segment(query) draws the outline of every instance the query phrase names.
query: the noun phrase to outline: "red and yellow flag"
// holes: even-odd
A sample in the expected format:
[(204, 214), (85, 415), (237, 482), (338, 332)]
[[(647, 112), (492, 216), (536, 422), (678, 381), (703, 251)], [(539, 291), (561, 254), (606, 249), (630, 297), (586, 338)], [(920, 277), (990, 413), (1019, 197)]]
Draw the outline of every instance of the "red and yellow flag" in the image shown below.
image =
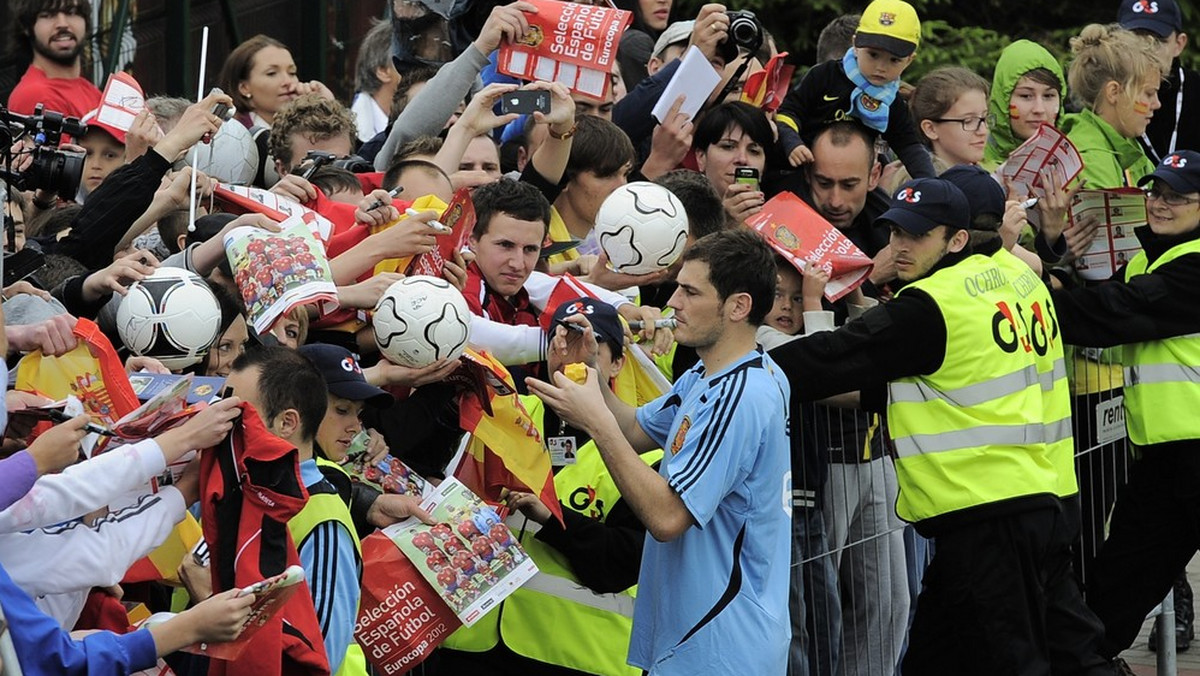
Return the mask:
[(561, 506), (555, 492), (551, 462), (540, 431), (520, 401), (511, 376), (505, 367), (488, 354), (467, 349), (465, 357), (473, 380), (481, 386), (465, 388), (459, 396), (460, 426), (470, 434), (467, 450), (453, 474), (468, 487), (487, 501), (500, 505), (508, 490), (534, 493), (557, 519), (562, 522)]

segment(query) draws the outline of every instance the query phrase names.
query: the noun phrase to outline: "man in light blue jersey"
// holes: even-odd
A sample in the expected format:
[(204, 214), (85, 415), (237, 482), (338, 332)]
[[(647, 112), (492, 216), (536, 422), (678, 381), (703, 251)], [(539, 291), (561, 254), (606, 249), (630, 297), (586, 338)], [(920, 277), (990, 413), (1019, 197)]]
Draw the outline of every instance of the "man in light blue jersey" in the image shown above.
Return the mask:
[[(787, 411), (790, 388), (783, 373), (757, 345), (754, 333), (773, 303), (776, 269), (770, 248), (753, 231), (738, 229), (703, 236), (685, 254), (677, 289), (668, 304), (675, 310), (677, 341), (696, 349), (701, 362), (679, 378), (669, 393), (635, 410), (598, 386), (595, 370), (589, 368), (586, 382), (578, 385), (556, 372), (553, 385), (529, 379), (529, 388), (563, 417), (589, 432), (623, 496), (648, 529), (641, 567), (628, 662), (654, 675), (734, 673), (776, 675), (785, 673), (790, 632), (787, 603), (789, 586), (791, 485)], [(567, 320), (586, 328), (582, 334), (560, 328), (550, 347), (592, 362), (597, 348), (587, 319), (577, 315)], [(667, 452), (658, 472), (652, 470), (637, 454), (660, 446)]]

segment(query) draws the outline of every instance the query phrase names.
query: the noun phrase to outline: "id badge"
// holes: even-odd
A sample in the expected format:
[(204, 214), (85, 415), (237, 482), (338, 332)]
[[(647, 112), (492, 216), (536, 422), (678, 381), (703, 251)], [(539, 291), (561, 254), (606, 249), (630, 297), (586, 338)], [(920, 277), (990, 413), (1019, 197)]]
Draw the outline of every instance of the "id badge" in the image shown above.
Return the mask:
[(575, 436), (558, 436), (548, 438), (547, 443), (550, 453), (553, 466), (562, 466), (575, 464), (577, 451), (576, 440)]

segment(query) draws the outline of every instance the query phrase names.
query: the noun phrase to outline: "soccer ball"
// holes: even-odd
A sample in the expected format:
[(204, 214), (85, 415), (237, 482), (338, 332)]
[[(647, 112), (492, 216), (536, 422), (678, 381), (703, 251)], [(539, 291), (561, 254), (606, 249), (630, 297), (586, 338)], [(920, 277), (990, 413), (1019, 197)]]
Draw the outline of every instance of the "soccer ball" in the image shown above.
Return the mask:
[(455, 359), (462, 354), (467, 345), (471, 315), (463, 295), (444, 279), (416, 274), (393, 283), (384, 293), (374, 311), (373, 320), (376, 342), (383, 356), (394, 363), (414, 368), (421, 368), (443, 359)]
[(217, 299), (201, 277), (183, 268), (160, 267), (145, 279), (130, 286), (117, 311), (117, 328), (123, 343), (136, 355), (153, 357), (171, 369), (181, 369), (198, 363), (218, 336), (222, 315)]
[[(253, 181), (257, 172), (259, 157), (258, 148), (249, 131), (242, 124), (233, 121), (221, 125), (208, 144), (197, 144), (195, 168), (212, 178), (221, 182), (239, 185), (248, 185)], [(193, 152), (188, 152), (184, 157), (185, 164), (192, 166)]]
[(633, 182), (619, 188), (609, 195), (601, 205), (595, 221), (595, 232), (601, 247), (607, 255), (610, 267), (619, 273), (636, 274), (652, 273), (667, 268), (681, 256), (686, 243), (688, 232), (688, 220), (683, 205), (676, 196), (662, 186), (647, 182)]

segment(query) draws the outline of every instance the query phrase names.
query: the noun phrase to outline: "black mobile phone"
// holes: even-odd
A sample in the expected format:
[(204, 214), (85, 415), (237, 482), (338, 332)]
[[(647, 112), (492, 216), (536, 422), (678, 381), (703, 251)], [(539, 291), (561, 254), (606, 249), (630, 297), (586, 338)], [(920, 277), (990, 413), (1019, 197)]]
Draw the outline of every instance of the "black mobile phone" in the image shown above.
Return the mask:
[(39, 270), (45, 262), (43, 254), (35, 249), (31, 248), (25, 248), (15, 253), (5, 255), (3, 262), (3, 285), (6, 287), (24, 279)]
[(756, 168), (750, 167), (737, 167), (735, 170), (735, 183), (751, 185), (756, 192), (759, 188), (759, 172)]
[(501, 99), (501, 114), (508, 114), (514, 113), (523, 114), (530, 114), (536, 112), (546, 114), (550, 113), (551, 107), (550, 92), (543, 90), (518, 90), (502, 94)]

